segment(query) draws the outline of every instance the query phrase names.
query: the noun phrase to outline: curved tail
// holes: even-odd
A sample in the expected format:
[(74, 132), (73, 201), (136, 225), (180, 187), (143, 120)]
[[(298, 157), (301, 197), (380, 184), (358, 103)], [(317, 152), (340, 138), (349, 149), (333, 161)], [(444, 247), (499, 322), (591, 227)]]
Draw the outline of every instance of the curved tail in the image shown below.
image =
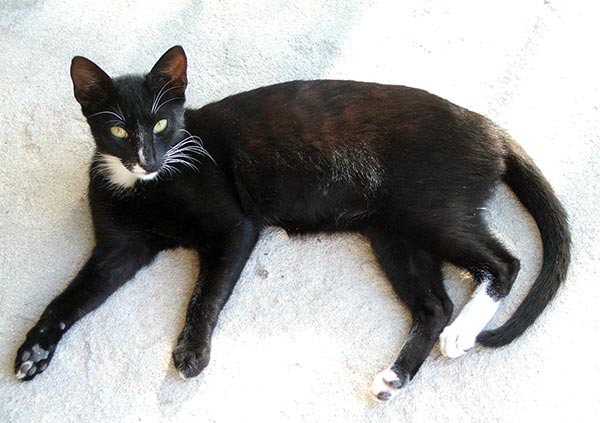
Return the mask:
[(511, 140), (507, 140), (508, 153), (505, 162), (507, 167), (503, 179), (516, 195), (535, 220), (540, 232), (543, 248), (543, 260), (539, 274), (526, 297), (508, 321), (498, 328), (482, 332), (477, 336), (477, 342), (484, 346), (497, 347), (508, 344), (523, 333), (536, 319), (555, 295), (558, 289), (565, 279), (570, 261), (570, 236), (566, 212), (555, 195), (550, 185), (532, 160), (517, 143)]

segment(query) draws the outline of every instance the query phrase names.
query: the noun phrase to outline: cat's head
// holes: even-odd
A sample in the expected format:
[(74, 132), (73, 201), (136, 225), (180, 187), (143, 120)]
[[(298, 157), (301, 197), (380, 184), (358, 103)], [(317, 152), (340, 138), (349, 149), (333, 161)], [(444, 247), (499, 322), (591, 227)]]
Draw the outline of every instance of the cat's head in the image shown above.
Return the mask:
[(161, 57), (147, 75), (129, 75), (111, 79), (98, 65), (83, 57), (77, 56), (73, 58), (71, 66), (71, 78), (73, 82), (75, 97), (81, 106), (82, 112), (86, 118), (97, 145), (97, 169), (105, 173), (111, 183), (124, 188), (133, 187), (138, 180), (152, 180), (162, 171), (169, 167), (169, 159), (173, 154), (174, 146), (187, 137), (183, 125), (184, 100), (187, 83), (187, 60), (183, 49), (179, 45), (170, 49)]

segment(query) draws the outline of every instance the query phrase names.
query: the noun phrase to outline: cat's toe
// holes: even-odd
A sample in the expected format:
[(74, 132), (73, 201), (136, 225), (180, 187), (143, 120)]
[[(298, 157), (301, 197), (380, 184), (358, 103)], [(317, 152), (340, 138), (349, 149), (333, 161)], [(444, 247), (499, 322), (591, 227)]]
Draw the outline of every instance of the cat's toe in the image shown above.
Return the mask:
[(16, 377), (20, 380), (27, 381), (32, 379), (39, 374), (46, 370), (51, 359), (55, 348), (55, 344), (49, 347), (43, 347), (36, 343), (32, 344), (28, 339), (18, 351), (14, 367)]
[(204, 368), (209, 364), (210, 358), (210, 347), (190, 347), (185, 344), (179, 344), (173, 352), (173, 360), (175, 366), (182, 378), (191, 378), (196, 376), (201, 373)]
[(443, 355), (449, 358), (456, 358), (465, 354), (469, 350), (474, 347), (475, 339), (477, 334), (456, 325), (451, 325), (446, 327), (440, 335), (439, 339), (440, 343), (440, 348)]
[(409, 374), (401, 370), (393, 370), (391, 367), (378, 374), (375, 378), (371, 387), (371, 392), (379, 401), (387, 401), (396, 395), (399, 391), (409, 380)]

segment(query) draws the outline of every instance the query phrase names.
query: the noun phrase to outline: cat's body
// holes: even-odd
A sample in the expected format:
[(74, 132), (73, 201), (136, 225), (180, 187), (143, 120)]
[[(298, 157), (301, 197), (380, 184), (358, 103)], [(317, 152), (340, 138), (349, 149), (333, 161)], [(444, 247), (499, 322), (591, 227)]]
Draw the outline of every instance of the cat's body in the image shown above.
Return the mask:
[[(488, 346), (504, 345), (519, 335), (535, 320), (565, 277), (569, 259), (569, 238), (565, 214), (540, 173), (514, 142), (487, 119), (426, 92), (412, 88), (345, 81), (298, 81), (258, 89), (230, 97), (196, 110), (182, 111), (186, 83), (184, 51), (176, 47), (165, 54), (149, 75), (111, 80), (86, 59), (75, 58), (72, 70), (75, 92), (94, 135), (99, 149), (91, 169), (90, 198), (97, 240), (93, 256), (67, 290), (51, 303), (18, 352), (15, 370), (21, 379), (30, 379), (45, 369), (63, 332), (82, 316), (91, 311), (163, 249), (181, 246), (196, 249), (203, 259), (198, 284), (190, 302), (186, 322), (173, 357), (177, 368), (186, 377), (197, 375), (208, 363), (212, 330), (264, 225), (278, 225), (291, 232), (358, 230), (369, 239), (382, 268), (413, 315), (412, 334), (394, 364), (375, 378), (373, 394), (386, 400), (415, 375), (439, 335), (443, 354), (455, 358), (471, 346), (514, 282), (520, 264), (489, 233), (480, 214), (496, 183), (504, 178), (538, 222), (544, 245), (544, 264), (532, 291), (508, 323), (499, 329), (482, 333), (477, 340)], [(447, 329), (453, 305), (444, 290), (440, 267), (444, 259), (471, 271), (479, 285), (467, 307)]]
[[(452, 198), (461, 195), (466, 212), (480, 206), (503, 170), (498, 164), (504, 141), (497, 138), (491, 142), (479, 134), (489, 129), (489, 122), (434, 95), (413, 88), (346, 81), (298, 81), (263, 88), (240, 94), (187, 113), (186, 126), (193, 133), (199, 135), (230, 181), (234, 181), (246, 212), (253, 214), (262, 222), (281, 226), (291, 231), (357, 229), (365, 219), (374, 214), (394, 213), (399, 225), (413, 228), (435, 208), (442, 212), (431, 224), (449, 224), (455, 216), (443, 207), (459, 207)], [(468, 124), (476, 136), (456, 137)], [(445, 215), (451, 221), (443, 222)]]

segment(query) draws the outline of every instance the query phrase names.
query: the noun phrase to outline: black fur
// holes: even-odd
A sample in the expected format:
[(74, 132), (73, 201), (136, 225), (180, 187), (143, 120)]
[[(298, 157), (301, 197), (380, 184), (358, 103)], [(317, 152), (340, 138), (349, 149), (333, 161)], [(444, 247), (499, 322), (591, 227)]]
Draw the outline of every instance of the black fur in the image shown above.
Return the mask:
[[(444, 259), (471, 271), (476, 281), (492, 277), (488, 293), (497, 300), (506, 297), (519, 271), (519, 262), (490, 234), (480, 212), (500, 179), (512, 188), (539, 224), (544, 248), (543, 268), (528, 297), (503, 327), (480, 334), (478, 342), (491, 346), (505, 345), (521, 334), (539, 315), (566, 276), (569, 259), (569, 234), (565, 212), (534, 163), (508, 136), (487, 119), (426, 92), (412, 88), (347, 81), (297, 81), (261, 88), (236, 95), (196, 110), (184, 110), (186, 57), (179, 46), (167, 51), (148, 75), (112, 79), (86, 58), (74, 58), (71, 70), (76, 95), (94, 136), (99, 154), (115, 156), (130, 171), (138, 164), (149, 173), (159, 171), (157, 180), (138, 181), (131, 187), (117, 186), (98, 155), (92, 164), (89, 193), (97, 244), (89, 261), (65, 291), (50, 303), (18, 352), (15, 369), (27, 381), (45, 369), (63, 333), (150, 262), (160, 250), (182, 246), (198, 250), (202, 259), (201, 271), (188, 308), (186, 321), (173, 356), (175, 365), (185, 378), (197, 375), (209, 362), (211, 333), (264, 225), (278, 225), (293, 233), (358, 230), (370, 240), (377, 259), (401, 299), (414, 315), (411, 335), (392, 368), (399, 379), (391, 384), (397, 389), (413, 378), (451, 317), (453, 306), (443, 287), (440, 265)], [(197, 141), (185, 131), (200, 139), (179, 162), (169, 162), (169, 153)], [(121, 125), (129, 135), (127, 139), (114, 138), (109, 128)], [(160, 119), (168, 119), (166, 131), (153, 135), (153, 125)], [(39, 347), (48, 352), (47, 358), (31, 359)], [(163, 92), (164, 105), (156, 110), (156, 98)]]

